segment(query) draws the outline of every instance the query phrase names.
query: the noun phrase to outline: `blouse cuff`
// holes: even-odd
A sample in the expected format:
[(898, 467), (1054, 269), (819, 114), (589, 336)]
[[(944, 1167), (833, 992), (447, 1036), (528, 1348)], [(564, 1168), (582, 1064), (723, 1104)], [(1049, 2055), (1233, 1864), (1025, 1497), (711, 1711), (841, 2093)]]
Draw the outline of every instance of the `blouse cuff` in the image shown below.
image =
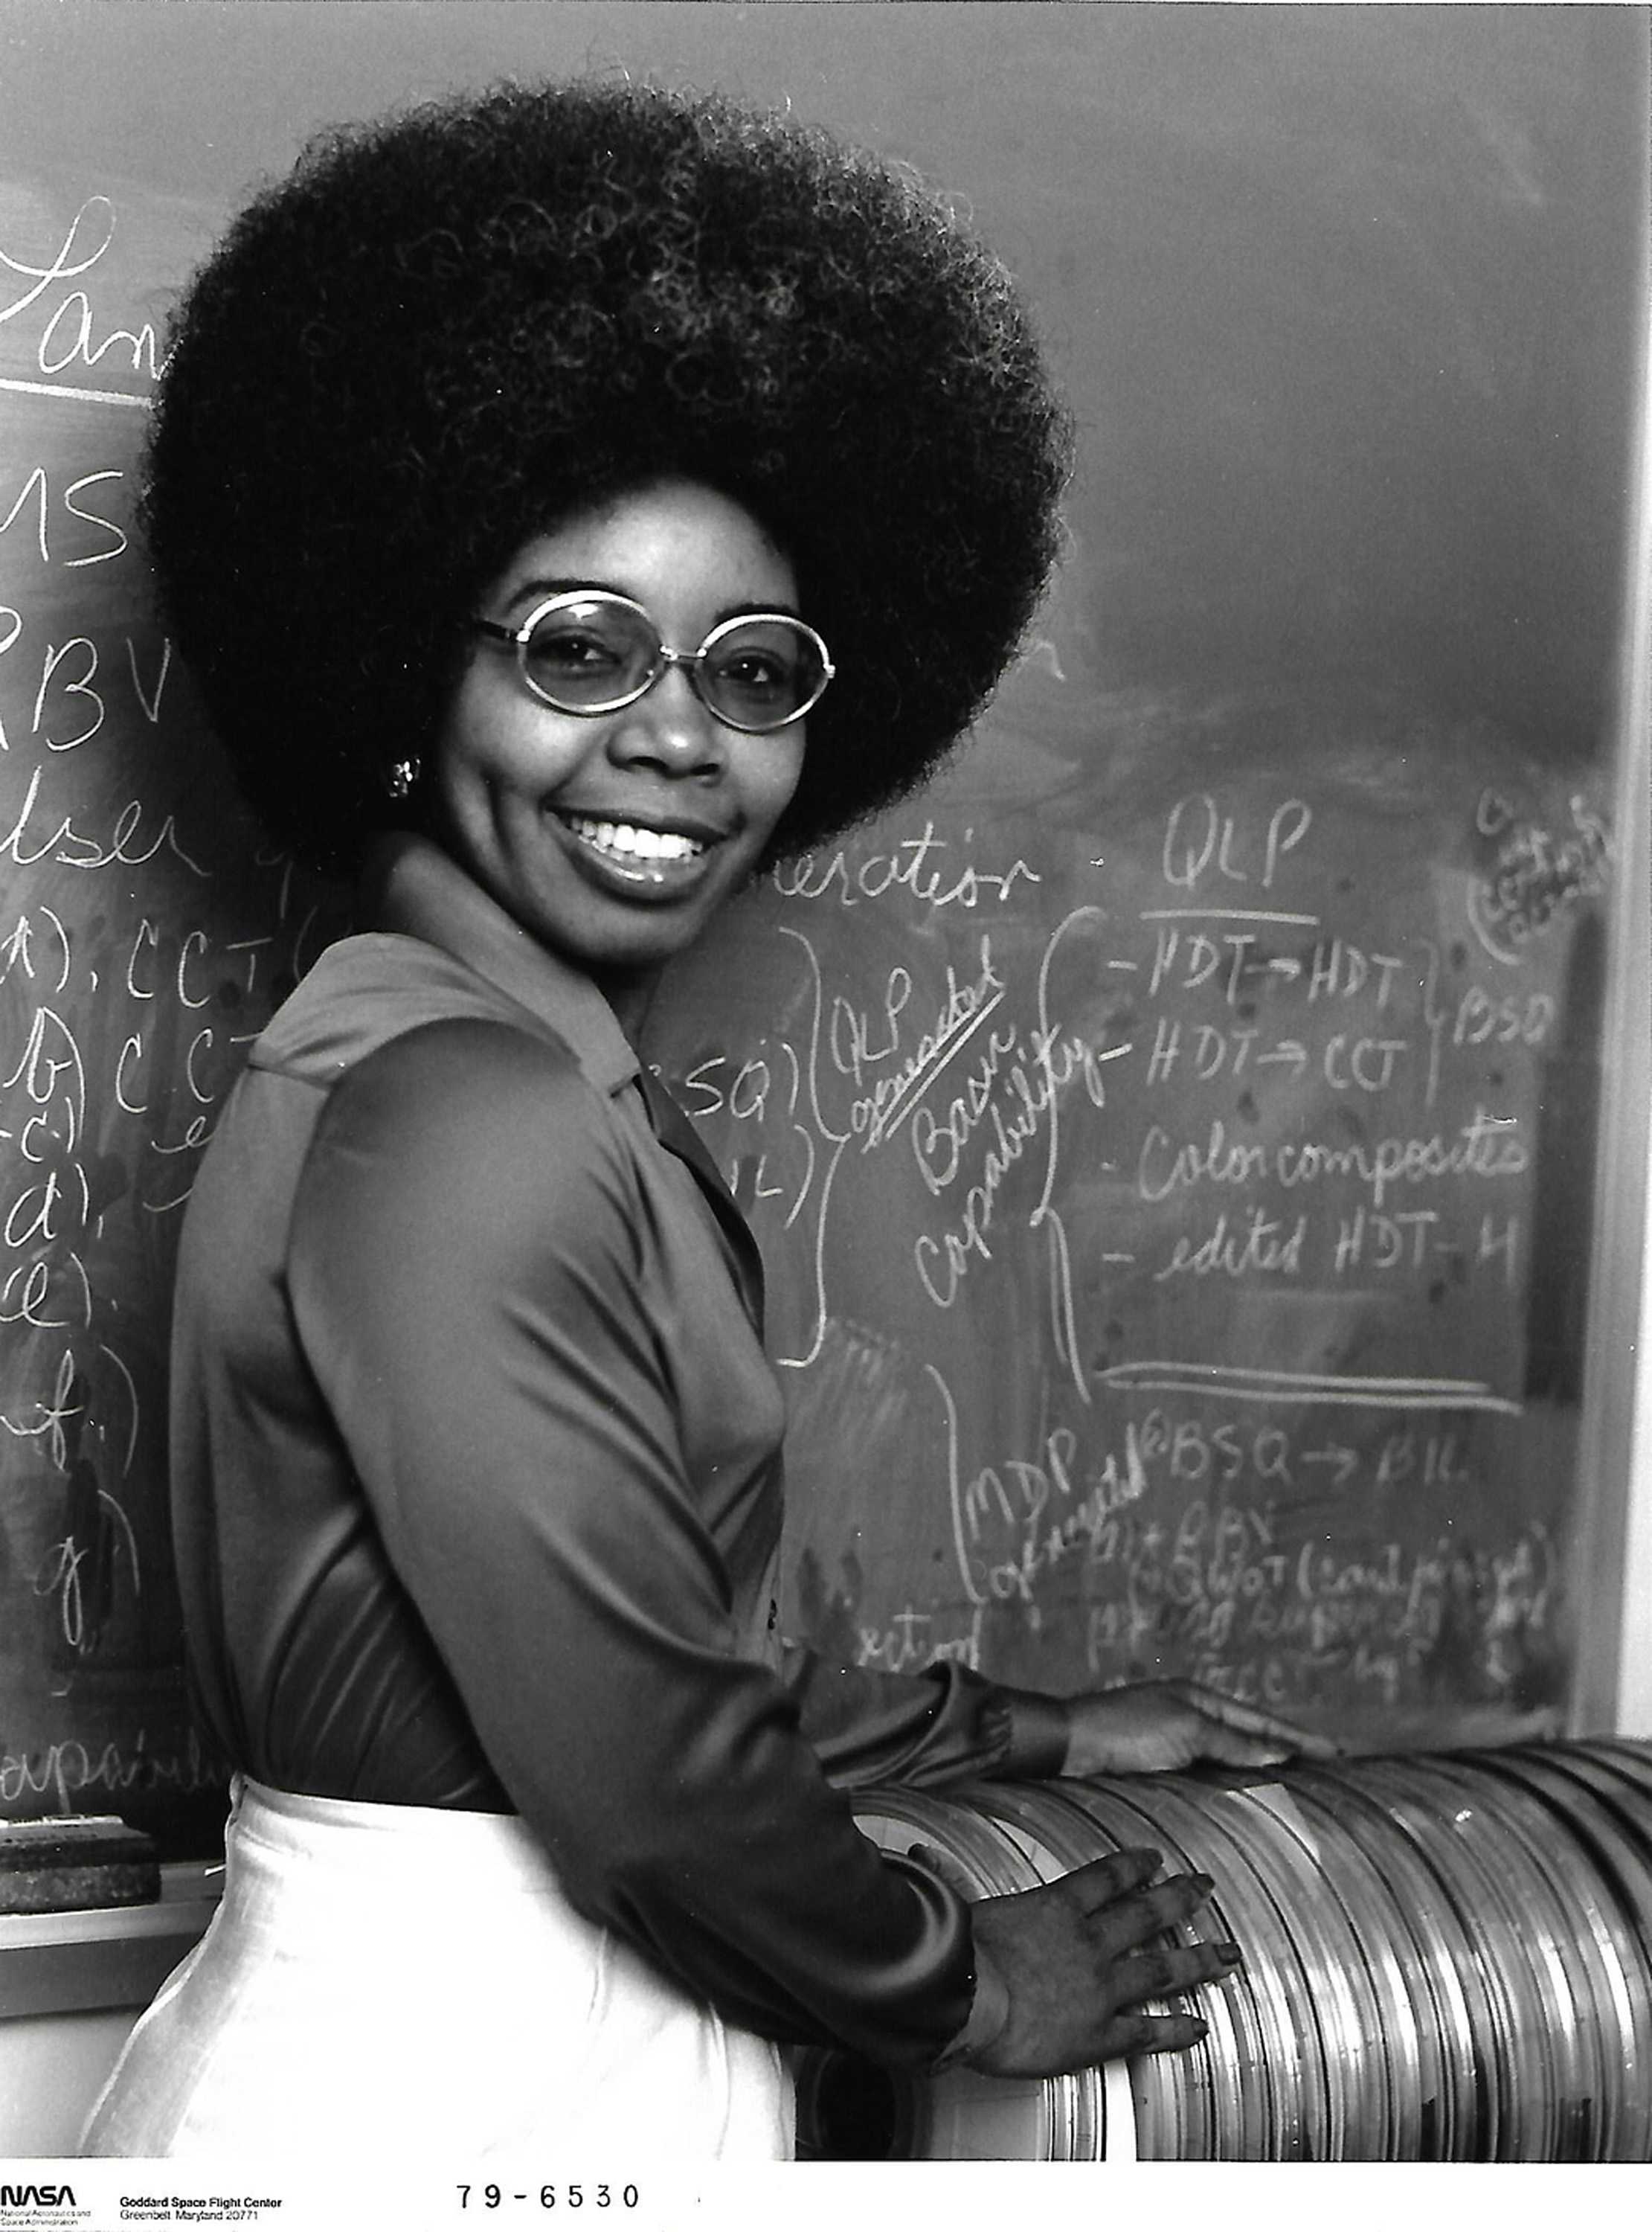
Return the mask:
[(962, 2063), (967, 2065), (979, 2050), (990, 2045), (1001, 2034), (1009, 2015), (1008, 1988), (995, 1969), (976, 1969), (970, 2015), (963, 2028), (930, 2066), (935, 2073)]
[(994, 1684), (993, 1710), (1004, 1721), (1003, 1748), (991, 1772), (996, 1780), (1040, 1780), (1058, 1777), (1063, 1771), (1070, 1738), (1070, 1715), (1064, 1699), (1040, 1692), (1010, 1689)]

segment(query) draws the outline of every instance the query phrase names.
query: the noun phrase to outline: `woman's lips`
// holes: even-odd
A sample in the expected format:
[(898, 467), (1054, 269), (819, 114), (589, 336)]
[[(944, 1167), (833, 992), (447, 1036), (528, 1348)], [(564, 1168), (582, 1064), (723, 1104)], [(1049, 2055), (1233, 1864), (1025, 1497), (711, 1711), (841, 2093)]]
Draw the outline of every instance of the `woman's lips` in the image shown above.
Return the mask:
[(605, 853), (634, 863), (687, 860), (699, 856), (706, 848), (705, 840), (683, 832), (655, 829), (634, 823), (573, 814), (561, 816), (574, 835)]
[(716, 836), (684, 829), (658, 828), (632, 821), (562, 811), (555, 817), (573, 840), (577, 853), (627, 887), (667, 894), (696, 883)]

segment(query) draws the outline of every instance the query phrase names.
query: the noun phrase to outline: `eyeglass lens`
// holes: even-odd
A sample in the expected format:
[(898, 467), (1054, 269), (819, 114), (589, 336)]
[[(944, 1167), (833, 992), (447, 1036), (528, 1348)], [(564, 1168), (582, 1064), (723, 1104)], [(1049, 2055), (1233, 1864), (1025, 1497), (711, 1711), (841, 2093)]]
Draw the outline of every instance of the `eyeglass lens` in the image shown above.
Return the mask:
[[(584, 712), (610, 710), (643, 694), (664, 665), (659, 636), (645, 613), (620, 600), (593, 596), (562, 599), (537, 619), (522, 650), (524, 675), (536, 692), (559, 709)], [(694, 663), (696, 686), (712, 711), (738, 728), (759, 731), (784, 725), (816, 701), (827, 675), (819, 640), (810, 629), (782, 614), (735, 620), (712, 632)]]

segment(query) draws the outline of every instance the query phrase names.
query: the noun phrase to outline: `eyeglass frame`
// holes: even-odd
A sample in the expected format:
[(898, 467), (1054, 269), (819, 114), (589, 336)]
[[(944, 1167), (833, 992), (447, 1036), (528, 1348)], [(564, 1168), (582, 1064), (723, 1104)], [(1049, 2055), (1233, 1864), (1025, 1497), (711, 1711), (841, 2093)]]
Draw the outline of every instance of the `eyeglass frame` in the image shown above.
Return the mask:
[[(641, 603), (617, 591), (593, 587), (563, 589), (539, 601), (517, 627), (476, 614), (469, 616), (471, 627), (488, 637), (514, 646), (523, 685), (538, 701), (572, 717), (600, 717), (640, 702), (673, 666), (683, 668), (697, 700), (720, 723), (741, 734), (774, 735), (807, 716), (819, 703), (837, 672), (826, 643), (818, 631), (795, 613), (768, 610), (738, 613), (712, 626), (694, 652), (666, 646), (653, 617)], [(594, 704), (567, 705), (550, 697), (529, 673), (526, 652), (534, 630), (547, 613), (562, 606), (595, 600), (629, 611), (643, 620), (654, 638), (658, 651), (645, 681), (619, 697)], [(802, 704), (782, 719), (759, 727), (731, 718), (709, 699), (700, 677), (703, 660), (721, 639), (743, 626), (777, 620), (802, 633), (818, 649), (821, 672), (818, 685)]]

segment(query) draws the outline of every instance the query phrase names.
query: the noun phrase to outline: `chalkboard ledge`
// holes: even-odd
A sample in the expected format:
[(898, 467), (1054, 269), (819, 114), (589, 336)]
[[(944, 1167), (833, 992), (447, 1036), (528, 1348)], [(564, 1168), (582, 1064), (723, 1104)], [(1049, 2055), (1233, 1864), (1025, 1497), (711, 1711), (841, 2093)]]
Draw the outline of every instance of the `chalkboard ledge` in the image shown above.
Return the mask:
[(141, 2008), (204, 1930), (217, 1904), (222, 1879), (222, 1862), (163, 1862), (161, 1898), (146, 1904), (0, 1917), (0, 2019), (113, 2008)]

